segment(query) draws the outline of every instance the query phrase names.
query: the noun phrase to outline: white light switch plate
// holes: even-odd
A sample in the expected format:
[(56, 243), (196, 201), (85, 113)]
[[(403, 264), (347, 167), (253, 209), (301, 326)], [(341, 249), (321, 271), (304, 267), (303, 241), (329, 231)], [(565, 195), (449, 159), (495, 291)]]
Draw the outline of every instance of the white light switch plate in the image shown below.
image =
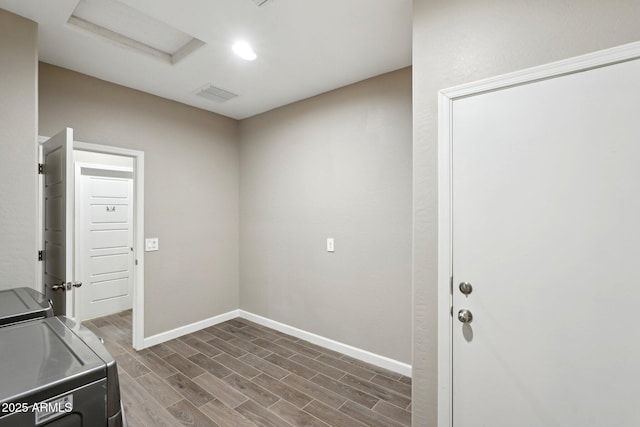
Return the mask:
[(334, 238), (327, 238), (327, 251), (330, 252), (334, 252)]
[(146, 252), (153, 251), (158, 251), (159, 249), (159, 239), (157, 238), (146, 238), (145, 241), (145, 250)]

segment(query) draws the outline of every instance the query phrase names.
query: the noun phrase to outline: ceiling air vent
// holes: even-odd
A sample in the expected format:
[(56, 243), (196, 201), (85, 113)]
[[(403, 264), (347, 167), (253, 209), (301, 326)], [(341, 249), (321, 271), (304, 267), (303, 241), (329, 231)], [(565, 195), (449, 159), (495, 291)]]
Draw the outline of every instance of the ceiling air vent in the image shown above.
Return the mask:
[(204, 87), (199, 89), (195, 94), (204, 98), (215, 102), (222, 103), (234, 98), (239, 95), (229, 91), (219, 88), (209, 84)]

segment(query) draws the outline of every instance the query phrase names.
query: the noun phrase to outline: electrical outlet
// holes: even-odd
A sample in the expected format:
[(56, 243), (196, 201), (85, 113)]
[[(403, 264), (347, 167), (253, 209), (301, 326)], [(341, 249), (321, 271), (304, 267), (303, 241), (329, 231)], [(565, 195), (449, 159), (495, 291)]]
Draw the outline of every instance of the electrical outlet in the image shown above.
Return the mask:
[(334, 238), (327, 238), (327, 251), (330, 252), (334, 252)]

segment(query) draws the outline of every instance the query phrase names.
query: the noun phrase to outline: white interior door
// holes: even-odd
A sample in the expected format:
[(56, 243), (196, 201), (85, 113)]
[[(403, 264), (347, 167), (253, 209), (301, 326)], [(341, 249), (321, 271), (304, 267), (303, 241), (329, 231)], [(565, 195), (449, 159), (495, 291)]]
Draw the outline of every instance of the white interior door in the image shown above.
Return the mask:
[[(453, 425), (457, 427), (508, 427), (639, 426), (640, 366), (640, 343), (637, 338), (637, 311), (640, 300), (640, 118), (640, 60), (635, 60), (455, 100), (452, 112), (452, 227), (453, 297), (452, 360)], [(456, 318), (459, 310), (469, 310), (473, 317), (471, 323), (462, 323)], [(457, 284), (469, 281), (472, 292), (464, 296)]]
[(80, 270), (84, 285), (81, 290), (78, 310), (82, 320), (103, 316), (132, 308), (134, 254), (133, 249), (133, 172), (78, 167), (79, 175), (79, 236), (80, 246), (79, 250)]
[(72, 187), (73, 183), (72, 156), (73, 148), (73, 132), (72, 128), (67, 128), (43, 143), (44, 175), (44, 189), (43, 193), (44, 219), (43, 235), (44, 251), (43, 280), (45, 295), (53, 302), (55, 315), (65, 314), (70, 317), (74, 317), (73, 308), (74, 289), (73, 282), (73, 226), (74, 212)]

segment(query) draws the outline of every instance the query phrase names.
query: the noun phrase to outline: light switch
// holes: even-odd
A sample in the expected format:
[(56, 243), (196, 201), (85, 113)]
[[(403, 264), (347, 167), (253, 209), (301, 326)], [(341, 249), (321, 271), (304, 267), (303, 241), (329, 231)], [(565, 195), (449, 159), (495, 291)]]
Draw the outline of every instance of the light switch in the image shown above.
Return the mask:
[(158, 251), (159, 249), (159, 239), (157, 238), (146, 238), (145, 241), (145, 250), (146, 252), (153, 251)]
[(327, 251), (330, 252), (334, 252), (334, 238), (327, 238)]

